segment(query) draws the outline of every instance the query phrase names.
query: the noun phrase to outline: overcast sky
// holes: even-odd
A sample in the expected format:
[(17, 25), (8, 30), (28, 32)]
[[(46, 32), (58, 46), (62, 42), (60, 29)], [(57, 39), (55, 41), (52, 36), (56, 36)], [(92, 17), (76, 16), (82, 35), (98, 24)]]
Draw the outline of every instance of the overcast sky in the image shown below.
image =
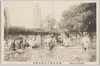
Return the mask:
[(20, 2), (22, 1), (18, 2), (14, 1), (12, 2), (5, 2), (1, 3), (4, 5), (1, 7), (6, 8), (7, 8), (9, 16), (10, 17), (8, 17), (11, 24), (11, 25), (18, 26), (23, 26), (28, 28), (32, 28), (35, 24), (36, 25), (33, 21), (33, 9), (34, 9), (36, 4), (38, 4), (40, 9), (41, 9), (41, 17), (43, 21), (48, 15), (52, 17), (53, 13), (52, 3), (54, 3), (54, 18), (57, 19), (58, 22), (61, 18), (62, 13), (63, 11), (68, 9), (68, 7), (72, 6), (72, 5), (80, 3), (81, 2), (72, 2), (68, 1), (70, 2), (66, 1), (58, 1), (54, 2), (52, 1), (48, 1), (44, 2), (44, 1), (39, 2), (35, 1), (34, 2), (30, 1), (26, 2), (28, 1)]

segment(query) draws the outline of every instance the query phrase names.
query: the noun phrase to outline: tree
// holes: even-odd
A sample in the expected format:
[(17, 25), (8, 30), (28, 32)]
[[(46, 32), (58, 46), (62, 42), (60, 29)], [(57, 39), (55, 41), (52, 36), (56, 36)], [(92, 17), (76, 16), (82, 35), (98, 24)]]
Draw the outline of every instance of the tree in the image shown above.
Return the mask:
[(5, 7), (4, 12), (4, 16), (5, 20), (4, 25), (4, 37), (7, 41), (8, 33), (8, 16), (7, 11), (8, 11)]
[[(84, 31), (91, 32), (96, 30), (96, 26), (95, 28), (96, 24), (96, 3), (82, 3), (78, 5), (74, 5), (68, 8), (70, 9), (63, 11), (62, 16), (63, 20), (62, 18), (62, 23), (68, 31), (72, 30), (76, 31), (80, 32), (79, 33)], [(92, 30), (88, 29), (91, 27)], [(94, 25), (93, 29), (91, 26), (93, 26)]]
[(43, 20), (42, 26), (43, 27), (44, 26), (45, 28), (46, 26), (48, 30), (53, 30), (53, 28), (55, 24), (57, 21), (57, 20), (52, 18), (49, 16), (48, 15), (44, 21)]

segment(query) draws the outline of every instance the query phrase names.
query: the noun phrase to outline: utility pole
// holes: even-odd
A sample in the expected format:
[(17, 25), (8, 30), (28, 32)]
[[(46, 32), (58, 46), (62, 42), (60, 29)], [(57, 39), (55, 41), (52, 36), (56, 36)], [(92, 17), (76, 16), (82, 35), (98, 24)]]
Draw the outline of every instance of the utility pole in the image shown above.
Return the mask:
[(54, 20), (54, 3), (52, 3), (52, 7), (53, 13), (53, 22)]
[[(52, 23), (54, 22), (54, 3), (52, 3), (52, 10), (53, 22)], [(51, 29), (53, 29), (53, 27), (51, 23)]]

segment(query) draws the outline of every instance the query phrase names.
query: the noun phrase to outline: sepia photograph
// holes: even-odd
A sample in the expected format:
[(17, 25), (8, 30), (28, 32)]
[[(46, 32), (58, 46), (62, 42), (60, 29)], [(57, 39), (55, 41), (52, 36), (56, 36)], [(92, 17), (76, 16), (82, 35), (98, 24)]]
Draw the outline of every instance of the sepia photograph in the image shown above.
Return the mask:
[(66, 65), (69, 64), (76, 64), (87, 65), (85, 64), (91, 65), (95, 65), (99, 64), (99, 55), (98, 51), (99, 47), (98, 42), (98, 2), (94, 1), (49, 1), (1, 1), (1, 63), (4, 64), (54, 64)]

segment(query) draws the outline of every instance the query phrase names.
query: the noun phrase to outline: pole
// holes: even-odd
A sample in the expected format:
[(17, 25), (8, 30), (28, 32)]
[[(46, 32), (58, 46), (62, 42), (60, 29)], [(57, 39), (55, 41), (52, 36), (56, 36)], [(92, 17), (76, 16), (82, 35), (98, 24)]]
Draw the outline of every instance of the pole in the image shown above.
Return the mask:
[[(52, 3), (52, 11), (53, 23), (54, 21), (54, 3)], [(53, 29), (52, 24), (51, 25), (51, 29)]]
[(53, 22), (54, 20), (54, 3), (52, 3), (52, 7), (53, 13)]

